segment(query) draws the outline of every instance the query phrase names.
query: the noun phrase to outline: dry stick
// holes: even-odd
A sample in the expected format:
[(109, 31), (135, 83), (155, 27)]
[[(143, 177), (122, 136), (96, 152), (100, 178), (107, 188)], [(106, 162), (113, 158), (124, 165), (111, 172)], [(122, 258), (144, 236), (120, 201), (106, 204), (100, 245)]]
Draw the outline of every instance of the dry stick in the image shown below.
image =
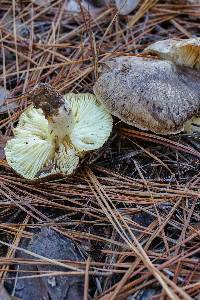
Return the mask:
[[(133, 298), (134, 296), (133, 292), (134, 293), (137, 293), (145, 289), (146, 288), (148, 289), (149, 284), (150, 286), (156, 284), (156, 279), (151, 279), (153, 280), (149, 280), (146, 282), (141, 283), (143, 284), (137, 285), (136, 283), (136, 286), (133, 282), (132, 286), (130, 282), (129, 286), (129, 290), (128, 291), (124, 290), (126, 291), (121, 291), (117, 299), (120, 300), (129, 299), (128, 296), (131, 296), (134, 300), (137, 298)], [(153, 298), (150, 299), (153, 300)], [(133, 288), (131, 287), (134, 286)]]
[[(85, 77), (87, 76), (87, 72), (84, 76), (83, 73), (77, 68), (81, 68), (79, 64), (75, 65), (74, 64), (70, 66), (69, 70), (62, 68), (62, 70), (58, 75), (56, 79), (57, 80), (54, 80), (55, 85), (58, 90), (63, 89), (63, 84), (62, 79), (65, 78), (65, 82), (66, 82), (71, 79), (67, 79), (70, 78), (70, 73), (72, 72), (73, 75), (73, 72), (77, 71), (77, 74), (80, 76), (81, 80)], [(73, 53), (73, 60), (79, 59), (80, 56), (82, 60), (82, 63), (85, 59), (84, 50), (84, 46), (83, 44), (85, 41), (85, 45), (87, 43), (88, 39), (86, 38), (87, 39), (83, 42), (82, 39), (82, 34), (81, 37), (81, 47), (78, 47)], [(74, 80), (75, 83), (78, 79), (80, 82), (79, 78), (76, 80)]]
[[(44, 265), (42, 266), (48, 265), (48, 263), (41, 260), (42, 259), (24, 258), (17, 257), (11, 258), (4, 257), (6, 258), (1, 258), (0, 263), (0, 265), (5, 264), (7, 265), (18, 264), (22, 263), (26, 265), (30, 263), (30, 262), (34, 265)], [(106, 264), (103, 262), (90, 261), (90, 269), (95, 269), (98, 267), (102, 269), (103, 267), (107, 267), (109, 269), (104, 269), (104, 271), (110, 271), (109, 266), (110, 268), (110, 264)], [(65, 260), (60, 259), (59, 261), (67, 263), (74, 265), (78, 265), (84, 268), (86, 268), (86, 261), (75, 261)], [(121, 268), (123, 269), (122, 272), (123, 272), (133, 263), (114, 263), (113, 266), (117, 268)], [(119, 270), (113, 270), (116, 272)], [(44, 271), (47, 272), (49, 271)]]
[[(50, 34), (48, 38), (47, 36), (48, 42), (50, 42), (54, 41), (54, 34), (57, 29), (58, 29), (61, 18), (64, 11), (63, 9), (61, 9), (60, 9), (58, 18), (57, 19), (55, 26), (54, 27), (54, 22), (52, 22), (51, 35)], [(40, 63), (42, 66), (42, 67), (46, 66), (46, 65), (50, 58), (51, 54), (49, 53), (48, 53), (45, 59), (45, 55), (40, 59)], [(32, 74), (32, 78), (36, 78), (34, 79), (38, 80), (43, 70), (43, 67), (41, 70), (36, 70), (35, 73), (36, 74)], [(63, 2), (62, 8), (63, 8), (64, 4)]]
[(191, 34), (182, 26), (175, 20), (174, 19), (170, 21), (176, 28), (188, 38), (191, 38)]
[[(90, 180), (93, 184), (98, 193), (98, 195), (90, 184), (90, 186), (97, 198), (98, 202), (118, 233), (129, 246), (143, 262), (145, 265), (152, 273), (160, 283), (165, 290), (168, 296), (175, 300), (179, 299), (172, 289), (170, 289), (168, 285), (169, 283), (174, 289), (174, 285), (177, 291), (184, 299), (191, 300), (191, 297), (183, 291), (183, 290), (172, 283), (171, 280), (168, 280), (167, 277), (158, 270), (155, 267), (152, 263), (144, 250), (127, 225), (125, 221), (121, 215), (117, 211), (117, 215), (127, 228), (129, 234), (136, 245), (134, 245), (123, 229), (116, 215), (112, 211), (110, 206), (104, 197), (106, 197), (113, 207), (115, 207), (109, 199), (102, 187), (100, 187), (98, 181), (94, 175), (91, 170), (87, 170), (86, 173)], [(115, 293), (111, 299), (114, 299)]]
[[(23, 26), (29, 24), (27, 23), (31, 22), (36, 19), (41, 15), (50, 9), (49, 8), (48, 6), (42, 10), (37, 14), (35, 15), (30, 19), (24, 22), (17, 28), (19, 28)], [(0, 39), (0, 43), (1, 42), (5, 40), (9, 37), (12, 36), (12, 33), (7, 34), (5, 37), (4, 37)], [(63, 0), (59, 0), (55, 2), (56, 3), (51, 4), (51, 8), (52, 8), (61, 2)], [(27, 13), (26, 13), (22, 15), (21, 14), (21, 18), (23, 15), (23, 17), (27, 16), (30, 12), (28, 9)], [(22, 38), (17, 36), (17, 38), (20, 38), (20, 40), (25, 40)], [(15, 3), (15, 0), (11, 0), (14, 1)]]
[[(139, 284), (145, 281), (149, 276), (149, 274), (146, 274), (141, 277), (133, 281), (134, 282), (127, 283), (125, 287), (123, 289), (122, 287), (121, 293), (122, 293), (131, 287), (132, 285), (137, 286), (136, 291), (138, 288), (138, 284)], [(170, 266), (170, 264), (176, 264), (174, 263), (179, 262), (178, 257), (173, 257), (168, 261), (163, 263), (162, 265), (158, 266), (158, 269), (161, 270)], [(139, 273), (143, 271), (144, 267), (141, 267), (139, 271), (131, 275), (134, 276), (138, 276)], [(192, 253), (189, 255), (196, 255), (194, 254), (198, 252), (198, 249)], [(179, 254), (179, 258), (181, 255), (182, 254)], [(181, 261), (182, 261), (182, 256), (181, 259), (180, 257)], [(134, 290), (135, 292), (135, 289)]]
[(100, 49), (104, 40), (108, 33), (111, 28), (112, 25), (119, 13), (118, 11), (114, 16), (107, 28), (102, 38), (101, 37), (101, 41), (98, 47), (98, 53)]
[(165, 221), (163, 221), (162, 225), (159, 227), (149, 239), (146, 245), (145, 244), (145, 248), (146, 252), (148, 248), (152, 242), (165, 227), (174, 213), (176, 209), (179, 205), (182, 200), (183, 199), (178, 199), (180, 200), (176, 202), (174, 206), (166, 217)]
[(134, 141), (130, 141), (134, 144), (139, 148), (145, 153), (161, 164), (161, 165), (169, 171), (173, 178), (174, 176), (175, 178), (175, 175), (168, 166), (164, 163), (163, 162), (163, 161), (149, 151), (147, 150), (143, 147), (137, 143), (134, 142)]
[[(115, 223), (112, 222), (112, 219), (107, 212), (105, 208), (101, 202), (100, 198), (98, 198), (98, 196), (92, 186), (91, 187), (91, 188), (93, 192), (96, 196), (97, 200), (98, 201), (100, 206), (107, 216), (113, 226), (123, 239), (124, 239), (123, 235), (121, 233), (118, 229), (117, 227), (116, 229)], [(129, 269), (126, 273), (124, 277), (123, 278), (120, 283), (124, 284), (125, 282), (133, 271), (139, 262), (140, 262), (139, 258), (140, 256), (136, 249), (134, 252), (136, 252), (139, 257), (138, 256), (135, 262)], [(129, 244), (129, 240), (128, 242), (126, 237), (125, 236), (125, 241), (128, 245)], [(114, 296), (111, 297), (113, 298), (110, 298), (111, 294), (108, 299), (114, 299)], [(105, 298), (103, 296), (102, 300)], [(111, 213), (113, 216), (112, 212)], [(123, 229), (122, 230), (123, 232)]]
[(79, 272), (84, 273), (84, 271), (80, 269), (74, 267), (58, 261), (54, 259), (51, 259), (35, 253), (25, 249), (8, 243), (0, 240), (0, 244), (10, 247), (12, 249), (22, 251), (22, 252), (34, 257), (39, 258), (44, 261), (56, 266), (58, 266), (66, 268), (70, 270), (78, 271)]
[(89, 271), (91, 259), (89, 256), (86, 262), (85, 276), (84, 289), (84, 295), (83, 300), (88, 300), (88, 296), (89, 280)]
[[(188, 190), (179, 188), (178, 190), (176, 186), (173, 186), (170, 188), (169, 184), (164, 184), (148, 181), (148, 185), (149, 185), (157, 191), (158, 189), (158, 193), (156, 192), (153, 193), (154, 196), (160, 196), (160, 198), (163, 194), (169, 198), (173, 197), (195, 197), (199, 198), (200, 196), (200, 195), (199, 191), (194, 191), (187, 189)], [(96, 170), (102, 172), (102, 171), (107, 174), (110, 174), (115, 177), (119, 178), (120, 181), (115, 182), (116, 184), (120, 184), (122, 180), (123, 181), (128, 181), (128, 185), (127, 187), (128, 189), (136, 187), (136, 188), (141, 187), (139, 188), (143, 189), (145, 185), (141, 184), (141, 181), (137, 179), (137, 180), (127, 176), (123, 176), (114, 172), (115, 171), (110, 171), (104, 168), (98, 166), (97, 168), (96, 166)], [(141, 194), (141, 192), (143, 196), (149, 196), (149, 192), (147, 195), (142, 189), (142, 191), (138, 193)], [(132, 195), (131, 191), (126, 191), (126, 193)], [(121, 192), (123, 191), (115, 189), (114, 190), (114, 191)], [(134, 191), (134, 196), (137, 192), (138, 191)]]
[[(47, 271), (48, 273), (41, 274), (27, 275), (15, 277), (20, 280), (23, 279), (31, 279), (42, 278), (56, 276), (72, 276), (76, 275), (80, 276), (80, 275), (84, 276), (84, 274), (83, 272), (73, 271), (69, 272), (67, 271), (65, 272)], [(6, 279), (7, 280), (15, 280), (15, 278), (7, 276)], [(95, 272), (91, 272), (91, 275), (95, 275)], [(13, 298), (14, 300), (18, 300), (19, 298)], [(32, 272), (34, 271), (30, 271), (28, 272)], [(26, 272), (28, 273), (27, 269)], [(20, 271), (23, 272), (23, 270)], [(12, 272), (14, 272), (13, 270)], [(21, 300), (21, 297), (20, 299)]]
[[(172, 283), (170, 284), (182, 295), (183, 299), (191, 299), (189, 295), (185, 293), (184, 293), (182, 289), (175, 285), (169, 280), (168, 279), (165, 275), (160, 272), (159, 273), (162, 278), (163, 279), (167, 279), (165, 280), (169, 283), (168, 284)], [(169, 290), (165, 282), (159, 280), (159, 276), (156, 276), (152, 270), (153, 269), (150, 269), (153, 274), (161, 284), (164, 289), (167, 292), (168, 296), (171, 291)], [(136, 242), (141, 249), (143, 253), (145, 258), (147, 257), (147, 260), (152, 264), (149, 258), (146, 254), (146, 253), (140, 245), (141, 244), (137, 243), (137, 239), (136, 238)], [(127, 225), (127, 229), (131, 236), (134, 238), (134, 236), (132, 232), (128, 226)], [(118, 214), (122, 221), (126, 224), (125, 221), (119, 213)], [(172, 299), (176, 299), (176, 295), (172, 297), (175, 297)], [(154, 270), (157, 271), (157, 269)], [(154, 267), (153, 264), (152, 266)], [(167, 289), (165, 288), (167, 287)]]
[[(49, 55), (53, 53), (55, 56), (55, 53), (58, 58), (58, 56), (60, 57), (58, 53), (53, 52), (48, 49), (45, 49), (38, 47), (40, 51), (41, 50), (43, 51), (39, 53), (34, 55), (34, 60), (31, 59), (19, 51), (18, 50), (18, 55), (21, 56), (27, 61), (27, 60), (33, 63), (33, 65), (39, 66), (38, 65), (38, 64), (35, 60), (40, 57), (46, 53), (48, 54), (49, 52)], [(8, 50), (15, 53), (15, 50), (14, 50), (7, 46), (4, 47), (8, 49)], [(30, 52), (30, 47), (32, 51), (32, 42), (30, 39), (29, 48), (29, 54)], [(13, 67), (12, 65), (9, 69), (8, 67), (8, 72), (11, 71), (12, 71)], [(71, 61), (65, 58), (64, 60), (63, 58), (63, 63), (67, 61)], [(23, 68), (23, 60), (21, 63), (21, 68)], [(28, 73), (27, 69), (21, 72), (26, 72)], [(10, 73), (13, 75), (15, 75), (15, 71), (14, 73)], [(52, 64), (51, 63), (50, 68), (52, 68)], [(29, 70), (30, 72), (30, 68), (29, 66)], [(38, 68), (34, 69), (37, 70), (37, 69)], [(32, 69), (31, 69), (32, 71), (34, 70)], [(30, 80), (31, 82), (31, 79)]]
[[(2, 54), (3, 62), (3, 74), (4, 88), (6, 89), (6, 67), (5, 54), (5, 50), (3, 40), (1, 43)], [(2, 38), (2, 32), (0, 28), (0, 38)]]
[[(95, 37), (92, 31), (90, 19), (90, 16), (87, 21), (86, 16), (86, 15), (81, 4), (80, 0), (79, 1), (79, 7), (80, 5), (81, 14), (83, 17), (84, 22), (86, 30), (87, 34), (88, 33), (90, 45), (92, 51), (93, 57), (93, 61), (94, 71), (95, 81), (97, 80), (97, 76), (98, 60), (98, 55), (96, 46)], [(87, 15), (88, 17), (88, 14)]]
[[(29, 62), (27, 63), (31, 63), (37, 66), (38, 65), (37, 62), (36, 62), (28, 56), (27, 56), (22, 52), (18, 51), (18, 56), (21, 57), (27, 61)], [(3, 47), (11, 52), (16, 53), (16, 50), (15, 50), (8, 46), (5, 46)]]
[[(85, 272), (83, 271), (68, 271), (64, 272), (54, 271), (43, 271), (43, 274), (41, 274), (27, 275), (18, 277), (18, 279), (37, 278), (53, 276), (58, 276), (62, 275), (66, 276), (72, 275), (72, 276), (76, 275), (81, 276), (79, 275), (84, 276), (85, 274)], [(109, 271), (107, 272), (89, 271), (88, 275), (95, 276), (109, 276), (114, 275)], [(12, 273), (20, 272), (24, 273), (24, 270), (16, 271), (12, 270)], [(11, 280), (15, 278), (6, 277), (7, 280), (11, 279)], [(26, 270), (27, 273), (33, 273), (33, 271), (28, 271)], [(23, 260), (22, 262), (19, 262), (24, 264)], [(119, 272), (120, 274), (123, 272)], [(38, 273), (37, 272), (37, 271), (34, 272)]]
[[(38, 63), (38, 67), (34, 67), (29, 69), (29, 71), (41, 71), (41, 72), (46, 69), (57, 68), (63, 67), (68, 65), (75, 64), (83, 63), (82, 59), (74, 61), (67, 61), (63, 63), (58, 63), (51, 65), (45, 65), (39, 66), (39, 65)], [(18, 74), (15, 72), (7, 74), (7, 78), (8, 77)], [(18, 73), (19, 74), (21, 74), (28, 71), (26, 70), (20, 70)], [(85, 62), (90, 61), (91, 59), (91, 57), (90, 57), (86, 59), (85, 58)], [(0, 79), (3, 79), (3, 76), (0, 76)]]
[[(168, 261), (164, 262), (162, 265), (158, 266), (158, 269), (161, 270), (164, 268), (166, 268), (170, 266), (170, 265), (174, 265), (175, 263), (182, 262), (184, 259), (185, 258), (189, 256), (194, 256), (197, 252), (198, 254), (199, 248), (198, 248), (196, 249), (191, 253), (187, 254), (187, 252), (184, 256), (182, 253), (177, 256), (178, 257), (173, 257)], [(146, 278), (146, 275), (143, 277)], [(136, 285), (138, 282), (137, 280)], [(141, 283), (141, 280), (140, 281)]]
[(140, 261), (141, 260), (137, 258), (133, 265), (131, 266), (123, 277), (117, 285), (114, 291), (112, 292), (111, 293), (111, 297), (110, 299), (114, 300), (124, 286), (125, 284), (131, 276), (133, 273), (137, 265), (138, 265)]
[[(134, 281), (127, 284), (126, 285), (125, 287), (121, 289), (121, 293), (122, 295), (122, 292), (124, 297), (124, 293), (126, 290), (130, 290), (125, 294), (129, 295), (127, 294), (133, 294), (131, 293), (139, 289), (138, 286), (138, 284), (139, 284), (149, 277), (149, 275), (147, 274), (145, 275), (144, 275), (138, 279), (134, 280)], [(170, 262), (167, 262), (163, 264), (157, 267), (159, 268), (157, 269), (161, 270), (169, 265)], [(128, 289), (133, 285), (138, 287), (131, 290)], [(173, 258), (171, 263), (175, 262), (176, 258)], [(132, 276), (136, 275), (136, 277), (139, 273), (139, 272), (137, 273), (135, 272)], [(141, 267), (140, 271), (141, 273), (142, 272), (142, 268)], [(148, 285), (148, 282), (145, 284)], [(103, 299), (105, 298), (100, 298)], [(155, 283), (155, 280), (154, 281)]]
[(130, 27), (131, 27), (143, 16), (145, 16), (143, 15), (159, 1), (157, 0), (146, 0), (140, 7), (136, 13), (129, 22), (128, 25)]
[[(23, 92), (24, 94), (27, 89), (27, 85), (28, 86), (30, 70), (31, 64), (30, 65), (31, 60), (34, 60), (30, 57), (32, 57), (33, 49), (34, 33), (34, 21), (32, 21), (30, 27), (30, 35), (28, 47), (28, 61), (27, 70), (24, 83), (23, 88)], [(30, 14), (32, 18), (34, 14), (33, 4), (31, 6), (31, 10)], [(25, 107), (26, 105), (26, 100), (25, 102)]]
[(184, 287), (182, 288), (185, 290), (196, 288), (198, 288), (199, 290), (200, 286), (200, 282), (196, 282), (196, 283), (191, 284)]
[[(15, 16), (15, 21), (21, 22), (20, 21), (21, 18), (26, 18), (27, 16), (28, 14), (29, 16), (29, 4), (31, 7), (31, 2), (30, 5), (29, 3), (27, 7), (26, 5), (26, 8), (27, 12), (20, 11), (20, 14), (17, 16)], [(13, 19), (8, 21), (7, 21), (5, 25), (12, 25), (13, 23)], [(12, 5), (7, 12), (8, 15), (8, 13), (10, 14), (12, 10)], [(24, 23), (19, 26), (17, 27), (19, 28), (24, 26)], [(1, 23), (0, 25), (0, 29), (2, 27)], [(3, 19), (5, 16), (2, 18)], [(12, 36), (12, 33), (11, 34)]]
[[(16, 229), (16, 233), (15, 238), (13, 242), (14, 245), (20, 244), (19, 243), (23, 233), (23, 228), (25, 227), (29, 220), (29, 216), (26, 216), (25, 221), (24, 219), (23, 225), (20, 226), (20, 228)], [(0, 274), (0, 278), (2, 279), (5, 279), (6, 275), (7, 270), (8, 272), (9, 267), (5, 265), (1, 268), (3, 268), (6, 270), (2, 272), (1, 270)], [(13, 258), (15, 254), (15, 249), (11, 248), (13, 249), (9, 249), (9, 251), (7, 253), (6, 258)]]
[(95, 67), (90, 67), (85, 70), (79, 75), (76, 75), (78, 76), (65, 84), (62, 84), (62, 87), (59, 88), (59, 91), (62, 91), (69, 87), (70, 85), (82, 77), (89, 74), (94, 68)]
[[(40, 216), (46, 220), (49, 221), (50, 219), (45, 216), (33, 207), (31, 207), (31, 205), (27, 203), (27, 205), (25, 202), (24, 206), (20, 203), (22, 203), (20, 197), (16, 195), (10, 191), (9, 192), (8, 188), (2, 183), (0, 184), (2, 188), (1, 189), (1, 193), (12, 202), (23, 211), (24, 211), (29, 215), (35, 219), (41, 221), (41, 219), (36, 216), (38, 215), (34, 215), (31, 211), (35, 212)], [(15, 201), (10, 195), (9, 197), (9, 193), (19, 199), (17, 200), (19, 201)], [(28, 211), (27, 209), (23, 207), (26, 206), (30, 209)], [(3, 187), (6, 191), (6, 192), (3, 191)]]
[[(0, 224), (0, 226), (1, 230), (12, 235), (15, 235), (20, 233), (23, 238), (27, 238), (28, 239), (32, 237), (32, 234), (31, 234), (24, 230), (23, 230), (19, 228), (23, 227), (23, 224), (21, 224), (17, 226), (13, 227), (14, 226), (10, 226), (10, 224)], [(27, 225), (26, 227), (28, 227)]]
[(192, 148), (179, 143), (173, 141), (163, 137), (147, 133), (134, 130), (130, 129), (122, 128), (123, 129), (119, 129), (119, 133), (121, 133), (130, 137), (134, 137), (140, 139), (146, 140), (152, 142), (153, 142), (164, 145), (171, 148), (187, 153), (195, 156), (199, 158), (200, 158), (200, 152)]
[(93, 47), (91, 48), (93, 48), (94, 64), (94, 68), (95, 82), (98, 78), (98, 54), (97, 47), (95, 39), (95, 36), (92, 32), (92, 37), (91, 35), (92, 40), (92, 42), (91, 40)]
[[(15, 245), (19, 245), (20, 241), (22, 237), (22, 233), (20, 231), (17, 237), (17, 239), (15, 239), (14, 244)], [(14, 296), (16, 288), (18, 277), (18, 272), (17, 275), (15, 279), (13, 287), (12, 296)], [(29, 220), (31, 218), (27, 215), (24, 221), (24, 225), (26, 225), (22, 227), (23, 229), (27, 224)], [(16, 250), (12, 249), (10, 249), (10, 251), (12, 255), (12, 258), (15, 254)], [(7, 271), (10, 269), (8, 267), (10, 266), (7, 266), (6, 271), (3, 275), (4, 275), (4, 279), (5, 279), (7, 275)], [(19, 230), (21, 228), (21, 227), (20, 226)]]
[[(192, 205), (191, 209), (189, 211), (188, 216), (184, 224), (184, 226), (182, 230), (181, 234), (178, 240), (176, 241), (179, 243), (184, 240), (186, 231), (188, 226), (189, 226), (190, 220), (194, 211), (196, 204), (197, 200), (196, 198)], [(181, 245), (180, 246), (176, 248), (175, 253), (175, 255), (177, 255), (179, 251), (179, 249)]]
[[(54, 206), (54, 203), (48, 200), (35, 195), (34, 196), (34, 203), (36, 204), (49, 205), (49, 207), (53, 207), (58, 208), (64, 210), (69, 210), (74, 211), (73, 207), (62, 204), (56, 203)], [(78, 205), (80, 208), (77, 207), (75, 211), (80, 212), (87, 209), (87, 205), (84, 205), (79, 202), (75, 200), (73, 200), (67, 199), (71, 204)], [(103, 220), (105, 219), (97, 214), (101, 212), (93, 207), (93, 213), (88, 211), (84, 211), (85, 214), (89, 216), (97, 218), (99, 220)], [(52, 193), (51, 196), (55, 196), (54, 197), (64, 201), (66, 198), (66, 196), (59, 195), (59, 190), (56, 194)], [(25, 194), (29, 200), (30, 198), (31, 200), (31, 193), (26, 192)], [(22, 191), (21, 190), (16, 188), (14, 189), (18, 192)], [(13, 190), (13, 186), (9, 184), (8, 186), (10, 186)], [(38, 189), (34, 189), (32, 190), (38, 192)], [(44, 220), (44, 215), (42, 215), (41, 216)], [(25, 204), (26, 205), (28, 204), (28, 200)], [(26, 187), (28, 186), (24, 185), (24, 189)], [(48, 221), (48, 219), (45, 220)], [(23, 184), (22, 187), (23, 189)]]
[(16, 1), (14, 0), (12, 0), (13, 16), (13, 32), (15, 45), (16, 59), (16, 67), (17, 79), (17, 83), (19, 80), (19, 65), (18, 56), (17, 41), (16, 25), (15, 14), (15, 5)]
[[(61, 1), (59, 0), (59, 1), (55, 3), (50, 7), (54, 6), (54, 5), (59, 3)], [(20, 73), (27, 72), (27, 69), (26, 71), (18, 72)], [(35, 18), (31, 19), (31, 20), (35, 20), (33, 19)], [(45, 51), (47, 51), (46, 49)], [(34, 17), (35, 17), (35, 16), (34, 15)], [(30, 20), (29, 19), (29, 21), (30, 21)], [(30, 69), (29, 70), (30, 72)], [(36, 68), (36, 70), (37, 70), (37, 69)]]
[[(153, 196), (145, 179), (136, 161), (134, 161), (136, 168), (147, 189), (150, 195), (150, 197), (152, 200), (158, 221), (160, 227), (162, 224), (162, 223), (159, 213), (157, 209), (156, 204), (154, 200)], [(164, 242), (166, 249), (169, 255), (169, 248), (166, 237), (164, 230), (164, 227), (161, 231), (162, 238)]]

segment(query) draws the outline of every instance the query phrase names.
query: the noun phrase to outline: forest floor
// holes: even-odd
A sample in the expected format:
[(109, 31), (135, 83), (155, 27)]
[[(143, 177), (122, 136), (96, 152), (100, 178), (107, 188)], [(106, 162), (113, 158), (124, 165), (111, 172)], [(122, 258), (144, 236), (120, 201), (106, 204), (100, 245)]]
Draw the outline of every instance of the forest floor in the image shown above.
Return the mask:
[[(184, 3), (184, 1), (167, 1), (145, 0), (128, 16), (119, 15), (114, 5), (88, 11), (83, 7), (78, 14), (67, 11), (63, 0), (51, 1), (21, 1), (1, 0), (0, 9), (0, 70), (0, 99), (8, 92), (9, 98), (1, 107), (0, 167), (0, 249), (1, 257), (0, 278), (10, 295), (7, 299), (11, 299), (15, 296), (22, 300), (41, 299), (102, 299), (138, 299), (199, 299), (200, 295), (200, 154), (199, 134), (188, 135), (182, 134), (164, 137), (150, 133), (142, 132), (115, 119), (112, 135), (103, 148), (87, 156), (73, 177), (32, 183), (22, 178), (13, 171), (6, 162), (4, 151), (5, 143), (10, 137), (21, 113), (29, 104), (25, 95), (39, 82), (48, 82), (61, 92), (92, 92), (94, 83), (98, 77), (98, 66), (106, 59), (122, 55), (138, 55), (149, 43), (168, 38), (186, 38), (199, 36), (200, 28), (200, 4)], [(6, 293), (1, 285), (0, 299)]]

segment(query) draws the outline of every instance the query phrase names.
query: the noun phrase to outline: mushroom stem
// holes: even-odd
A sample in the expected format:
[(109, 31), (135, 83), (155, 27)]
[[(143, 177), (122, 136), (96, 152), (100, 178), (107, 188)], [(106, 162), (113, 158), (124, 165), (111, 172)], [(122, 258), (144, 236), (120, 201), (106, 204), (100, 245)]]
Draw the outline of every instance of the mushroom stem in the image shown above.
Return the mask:
[(69, 134), (72, 126), (72, 111), (69, 102), (54, 88), (48, 84), (40, 83), (31, 91), (30, 95), (30, 99), (33, 103), (35, 107), (42, 110), (45, 116), (48, 121), (49, 129), (50, 134), (55, 136), (59, 141)]
[(70, 107), (69, 108), (67, 101), (66, 103), (59, 107), (57, 113), (47, 117), (49, 128), (50, 134), (54, 134), (56, 138), (58, 138), (59, 141), (63, 140), (70, 132), (72, 127), (72, 113)]

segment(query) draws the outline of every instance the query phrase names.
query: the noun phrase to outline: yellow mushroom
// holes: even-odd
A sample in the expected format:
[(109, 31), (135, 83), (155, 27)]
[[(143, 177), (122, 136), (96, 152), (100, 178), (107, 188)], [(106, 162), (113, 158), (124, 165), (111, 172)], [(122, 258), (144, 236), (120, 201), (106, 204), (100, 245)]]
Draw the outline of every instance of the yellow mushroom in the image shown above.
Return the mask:
[(60, 95), (57, 91), (47, 84), (39, 84), (32, 92), (30, 97), (34, 105), (21, 114), (18, 125), (14, 131), (14, 137), (8, 141), (5, 150), (6, 157), (9, 164), (15, 171), (24, 177), (32, 180), (54, 174), (64, 174), (69, 175), (73, 173), (79, 164), (79, 159), (88, 151), (100, 148), (108, 138), (112, 129), (112, 117), (101, 104), (97, 101), (95, 96), (89, 93), (83, 94), (68, 94), (64, 96)]

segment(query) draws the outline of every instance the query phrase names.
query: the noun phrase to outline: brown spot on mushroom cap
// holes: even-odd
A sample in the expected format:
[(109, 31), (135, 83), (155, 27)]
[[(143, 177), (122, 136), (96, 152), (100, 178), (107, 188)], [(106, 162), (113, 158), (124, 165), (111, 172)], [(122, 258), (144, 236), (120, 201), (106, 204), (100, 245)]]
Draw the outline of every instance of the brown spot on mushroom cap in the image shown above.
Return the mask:
[(193, 116), (200, 114), (200, 73), (194, 69), (174, 65), (171, 61), (157, 60), (152, 58), (136, 57), (129, 57), (119, 57), (106, 62), (101, 75), (94, 87), (94, 91), (97, 97), (106, 107), (111, 113), (127, 123), (141, 129), (152, 131), (156, 133), (165, 134), (176, 133), (181, 131), (185, 122)]
[(64, 98), (55, 88), (48, 84), (44, 83), (39, 83), (39, 84), (35, 86), (31, 92), (29, 93), (29, 97), (30, 99), (33, 103), (36, 108), (41, 108), (46, 118), (48, 118), (54, 115), (57, 115), (60, 107), (63, 106), (70, 111), (70, 107), (66, 108), (66, 104), (67, 104)]
[(195, 69), (200, 70), (200, 38), (192, 38), (188, 39), (181, 40), (173, 39), (169, 39), (156, 42), (152, 44), (143, 51), (143, 53), (148, 54), (155, 54), (161, 58), (162, 59), (170, 60), (174, 62), (174, 63), (178, 65), (190, 67)]

